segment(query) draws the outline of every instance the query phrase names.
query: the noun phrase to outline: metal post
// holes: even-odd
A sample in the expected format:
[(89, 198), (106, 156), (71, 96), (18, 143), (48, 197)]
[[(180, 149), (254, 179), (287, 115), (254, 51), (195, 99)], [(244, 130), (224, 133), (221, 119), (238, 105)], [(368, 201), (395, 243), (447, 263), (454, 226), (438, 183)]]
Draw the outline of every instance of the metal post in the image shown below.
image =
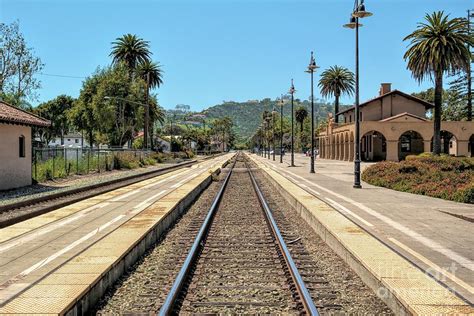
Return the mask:
[(52, 179), (54, 179), (55, 163), (56, 150), (58, 149), (54, 148), (53, 150), (53, 154), (52, 169)]
[(87, 175), (90, 171), (90, 158), (91, 148), (88, 149), (87, 158)]
[(314, 163), (315, 165), (314, 154), (314, 100), (313, 81), (314, 72), (315, 71), (311, 70), (311, 150), (310, 159), (311, 157), (310, 164), (310, 173), (315, 173), (315, 168)]
[(280, 163), (283, 163), (283, 98), (281, 99), (280, 110)]
[(35, 174), (35, 178), (36, 182), (38, 180), (37, 173), (37, 149), (34, 148), (33, 151), (34, 149), (34, 166)]
[(67, 161), (66, 150), (67, 150), (64, 146), (63, 151), (64, 165), (65, 173), (66, 177), (68, 175), (67, 168)]
[[(467, 115), (467, 119), (468, 121), (472, 121), (472, 93), (471, 88), (472, 84), (471, 71), (471, 59), (470, 57), (467, 67), (466, 76), (467, 74), (467, 86), (468, 84), (467, 91), (468, 103), (467, 107), (468, 107)], [(470, 26), (471, 22), (470, 19), (472, 14), (470, 9), (469, 11), (468, 9), (468, 33), (470, 36), (470, 31), (471, 27)], [(470, 53), (470, 46), (468, 43), (468, 49)], [(471, 147), (471, 152), (474, 151)]]
[(275, 112), (273, 108), (272, 113), (272, 134), (273, 152), (273, 161), (275, 161), (275, 153), (276, 149), (275, 140)]
[(359, 19), (360, 18), (356, 17), (356, 25), (355, 27), (356, 39), (355, 58), (356, 56), (355, 66), (356, 70), (355, 79), (355, 114), (356, 118), (355, 123), (355, 149), (354, 172), (354, 183), (353, 188), (361, 188), (360, 177), (360, 125), (359, 102), (359, 37)]
[(80, 149), (76, 148), (76, 174), (79, 174), (79, 161), (78, 163), (79, 157), (79, 150)]
[(149, 117), (149, 92), (150, 78), (150, 74), (148, 71), (147, 75), (146, 84), (146, 98), (145, 115), (144, 134), (143, 145), (143, 149), (146, 150), (148, 149), (148, 137)]
[(293, 167), (295, 166), (294, 163), (294, 93), (293, 78), (292, 81), (292, 87), (290, 91), (291, 97), (291, 165), (289, 166)]
[(97, 150), (98, 164), (98, 173), (100, 173), (100, 148), (99, 146)]

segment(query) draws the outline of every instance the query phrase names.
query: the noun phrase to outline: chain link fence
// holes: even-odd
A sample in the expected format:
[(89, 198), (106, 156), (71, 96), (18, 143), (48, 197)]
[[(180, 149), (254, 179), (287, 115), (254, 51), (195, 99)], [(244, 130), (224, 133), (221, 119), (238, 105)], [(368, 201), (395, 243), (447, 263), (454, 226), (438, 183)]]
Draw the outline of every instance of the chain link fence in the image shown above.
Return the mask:
[(119, 149), (112, 148), (103, 149), (97, 148), (33, 148), (32, 167), (32, 173), (33, 179), (39, 182), (52, 179), (67, 177), (74, 174), (81, 175), (92, 173), (99, 173), (121, 168), (117, 165), (119, 161), (132, 161), (134, 160), (141, 161), (146, 158), (153, 152), (150, 151), (136, 150), (117, 148)]

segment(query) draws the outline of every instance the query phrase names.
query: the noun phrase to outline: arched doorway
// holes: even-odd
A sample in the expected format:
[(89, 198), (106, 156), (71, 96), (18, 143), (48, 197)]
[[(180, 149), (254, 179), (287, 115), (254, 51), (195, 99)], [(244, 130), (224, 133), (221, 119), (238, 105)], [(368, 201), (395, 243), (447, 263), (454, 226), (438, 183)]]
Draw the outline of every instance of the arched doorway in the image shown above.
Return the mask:
[(398, 154), (399, 160), (403, 160), (409, 155), (417, 155), (424, 152), (424, 148), (423, 139), (421, 135), (417, 132), (413, 131), (406, 131), (399, 137), (398, 144)]
[[(444, 154), (455, 156), (457, 156), (457, 140), (455, 136), (450, 132), (445, 130), (441, 130), (440, 132), (441, 144), (441, 153)], [(433, 138), (435, 137), (432, 137), (431, 142), (431, 152), (433, 152)]]
[(474, 157), (474, 134), (472, 134), (469, 139), (468, 145), (468, 149), (469, 155), (470, 157)]
[(370, 131), (366, 133), (361, 137), (361, 161), (380, 161), (386, 159), (386, 152), (387, 150), (386, 139), (383, 134), (377, 131)]

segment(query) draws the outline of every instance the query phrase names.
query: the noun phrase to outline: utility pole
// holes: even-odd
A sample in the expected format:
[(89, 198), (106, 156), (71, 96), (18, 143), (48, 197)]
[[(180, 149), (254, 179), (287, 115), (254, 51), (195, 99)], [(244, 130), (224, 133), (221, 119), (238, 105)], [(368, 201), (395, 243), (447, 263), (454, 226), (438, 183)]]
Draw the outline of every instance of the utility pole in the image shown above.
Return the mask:
[(144, 131), (143, 148), (144, 150), (148, 150), (148, 138), (149, 118), (149, 92), (150, 78), (150, 74), (148, 71), (147, 75), (146, 86), (146, 97), (145, 116)]
[[(467, 117), (468, 121), (472, 121), (472, 93), (471, 88), (472, 84), (471, 71), (471, 63), (472, 61), (470, 57), (468, 64), (467, 71), (466, 76), (467, 74), (467, 86), (468, 84), (467, 91), (467, 95), (468, 101), (467, 99), (468, 104), (467, 105), (468, 109), (467, 110)], [(468, 33), (470, 36), (471, 30), (471, 17), (474, 17), (474, 15), (471, 10), (468, 10)], [(468, 49), (470, 53), (470, 44), (468, 44)]]

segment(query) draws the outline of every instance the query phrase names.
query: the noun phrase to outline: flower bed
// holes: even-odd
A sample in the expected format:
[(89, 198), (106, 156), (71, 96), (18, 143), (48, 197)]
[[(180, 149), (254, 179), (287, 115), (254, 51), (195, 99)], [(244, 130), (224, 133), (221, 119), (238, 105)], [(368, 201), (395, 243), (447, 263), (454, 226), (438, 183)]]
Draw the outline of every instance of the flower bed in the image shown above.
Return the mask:
[(362, 175), (363, 180), (373, 185), (384, 187), (400, 191), (430, 196), (454, 201), (474, 204), (474, 158), (461, 158), (446, 156), (433, 156), (429, 154), (422, 154), (418, 156), (408, 156), (405, 161), (397, 162), (381, 162), (367, 168)]

